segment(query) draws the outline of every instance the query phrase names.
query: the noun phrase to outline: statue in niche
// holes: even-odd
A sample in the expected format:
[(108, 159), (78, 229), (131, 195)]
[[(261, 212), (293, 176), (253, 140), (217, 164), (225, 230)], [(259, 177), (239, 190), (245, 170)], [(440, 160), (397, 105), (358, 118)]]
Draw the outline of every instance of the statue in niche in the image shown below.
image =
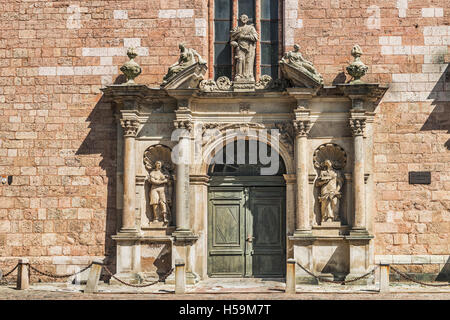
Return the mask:
[(305, 59), (303, 57), (299, 50), (300, 46), (298, 44), (294, 44), (293, 51), (286, 52), (280, 61), (280, 64), (286, 64), (302, 72), (310, 77), (314, 80), (319, 83), (323, 83), (323, 79), (322, 74), (318, 73), (316, 69), (312, 63)]
[(343, 184), (343, 179), (340, 175), (338, 171), (333, 169), (332, 164), (330, 160), (325, 160), (324, 165), (325, 169), (321, 171), (320, 175), (316, 181), (316, 186), (321, 188), (320, 193), (319, 199), (321, 210), (322, 222), (335, 221), (339, 221), (339, 204), (341, 196), (340, 190)]
[(159, 221), (163, 221), (165, 224), (169, 224), (171, 217), (171, 213), (173, 190), (173, 175), (174, 167), (170, 160), (170, 148), (160, 145), (156, 146), (151, 146), (144, 154), (144, 164), (149, 173), (147, 180), (150, 185), (149, 197), (150, 211), (150, 215), (149, 219), (150, 223)]
[(235, 57), (236, 63), (235, 76), (234, 81), (255, 81), (253, 72), (255, 56), (256, 43), (258, 40), (258, 35), (255, 28), (252, 24), (247, 24), (249, 20), (248, 15), (242, 14), (239, 19), (243, 25), (233, 28), (230, 32), (231, 46), (235, 48)]
[(200, 64), (206, 64), (206, 61), (199, 55), (197, 51), (191, 48), (186, 48), (182, 42), (179, 46), (180, 52), (180, 56), (177, 62), (169, 67), (166, 75), (164, 76), (162, 85), (164, 85), (170, 81), (176, 75), (182, 71), (198, 62)]
[(315, 150), (313, 158), (315, 167), (321, 171), (315, 182), (316, 187), (320, 188), (320, 192), (318, 198), (320, 204), (321, 222), (337, 221), (340, 221), (339, 209), (340, 205), (340, 200), (342, 196), (341, 191), (344, 181), (340, 169), (343, 169), (346, 163), (346, 155), (344, 150), (336, 144), (329, 143), (320, 146)]

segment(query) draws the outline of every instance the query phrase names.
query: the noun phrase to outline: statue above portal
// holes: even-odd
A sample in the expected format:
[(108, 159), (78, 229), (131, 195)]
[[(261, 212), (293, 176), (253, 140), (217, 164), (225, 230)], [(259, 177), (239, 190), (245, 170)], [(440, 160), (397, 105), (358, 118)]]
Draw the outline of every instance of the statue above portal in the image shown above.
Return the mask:
[(235, 55), (236, 65), (234, 81), (255, 81), (253, 69), (254, 69), (255, 55), (256, 44), (258, 40), (258, 35), (255, 28), (252, 24), (247, 24), (249, 20), (248, 15), (242, 14), (239, 19), (243, 25), (233, 28), (230, 32), (231, 44), (235, 49)]
[(197, 63), (200, 65), (206, 65), (206, 61), (199, 55), (197, 51), (191, 48), (186, 48), (182, 42), (179, 46), (180, 52), (180, 56), (177, 62), (169, 67), (167, 73), (164, 77), (161, 86), (165, 86), (169, 82), (178, 74), (184, 70)]
[(300, 46), (298, 44), (294, 44), (293, 51), (286, 52), (280, 61), (280, 65), (285, 64), (295, 69), (304, 74), (319, 84), (323, 84), (323, 79), (322, 74), (318, 73), (316, 69), (312, 63), (305, 59), (303, 57), (299, 50)]

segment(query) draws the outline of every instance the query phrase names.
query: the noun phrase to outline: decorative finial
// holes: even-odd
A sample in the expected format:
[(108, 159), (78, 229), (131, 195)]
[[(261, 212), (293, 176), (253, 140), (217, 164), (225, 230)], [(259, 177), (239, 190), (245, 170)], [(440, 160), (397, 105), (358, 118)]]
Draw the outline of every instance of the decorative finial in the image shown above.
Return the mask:
[(360, 59), (361, 55), (363, 54), (362, 50), (359, 45), (354, 45), (351, 51), (351, 54), (354, 58), (354, 60), (346, 69), (349, 75), (352, 76), (352, 80), (348, 83), (353, 84), (360, 84), (364, 83), (360, 78), (364, 76), (368, 70), (368, 68)]
[(142, 70), (140, 66), (134, 61), (134, 59), (137, 55), (135, 48), (130, 47), (127, 52), (127, 56), (128, 56), (130, 60), (125, 63), (120, 69), (123, 72), (127, 79), (127, 82), (123, 84), (127, 85), (131, 84), (135, 84), (134, 79), (141, 74)]

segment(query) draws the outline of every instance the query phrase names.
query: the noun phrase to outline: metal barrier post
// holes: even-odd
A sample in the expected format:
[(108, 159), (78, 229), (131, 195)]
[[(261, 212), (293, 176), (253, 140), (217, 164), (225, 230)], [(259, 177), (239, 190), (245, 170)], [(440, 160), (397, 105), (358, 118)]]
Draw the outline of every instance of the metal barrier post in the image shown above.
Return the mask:
[(185, 275), (185, 262), (181, 259), (177, 259), (175, 262), (175, 294), (180, 294), (185, 293), (185, 286), (186, 282)]
[(29, 260), (25, 258), (21, 258), (23, 259), (19, 259), (18, 271), (17, 280), (17, 289), (20, 290), (24, 290), (29, 288)]
[(87, 283), (85, 288), (84, 293), (93, 293), (97, 292), (98, 287), (98, 283), (100, 279), (101, 271), (103, 266), (103, 262), (100, 260), (93, 260), (92, 263), (88, 277)]
[(285, 293), (288, 294), (295, 294), (296, 292), (295, 270), (295, 268), (296, 260), (291, 258), (287, 260), (286, 280), (286, 286)]
[(380, 285), (379, 292), (381, 293), (385, 293), (389, 292), (389, 268), (390, 270), (389, 264), (380, 264), (380, 272), (379, 287)]

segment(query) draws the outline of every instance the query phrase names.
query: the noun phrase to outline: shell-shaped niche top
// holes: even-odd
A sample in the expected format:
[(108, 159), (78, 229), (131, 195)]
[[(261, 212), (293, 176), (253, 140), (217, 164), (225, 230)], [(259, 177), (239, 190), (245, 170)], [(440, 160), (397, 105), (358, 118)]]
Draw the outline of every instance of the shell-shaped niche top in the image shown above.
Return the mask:
[(334, 169), (336, 170), (340, 170), (344, 168), (346, 164), (347, 160), (347, 156), (344, 149), (338, 145), (333, 143), (328, 143), (320, 145), (314, 152), (313, 157), (314, 168), (322, 170), (324, 168), (324, 160), (330, 160)]
[(175, 167), (171, 159), (171, 154), (172, 150), (167, 146), (159, 144), (148, 147), (144, 153), (143, 161), (146, 169), (150, 173), (155, 167), (155, 161), (162, 161), (162, 171), (166, 171), (169, 173), (174, 173)]

